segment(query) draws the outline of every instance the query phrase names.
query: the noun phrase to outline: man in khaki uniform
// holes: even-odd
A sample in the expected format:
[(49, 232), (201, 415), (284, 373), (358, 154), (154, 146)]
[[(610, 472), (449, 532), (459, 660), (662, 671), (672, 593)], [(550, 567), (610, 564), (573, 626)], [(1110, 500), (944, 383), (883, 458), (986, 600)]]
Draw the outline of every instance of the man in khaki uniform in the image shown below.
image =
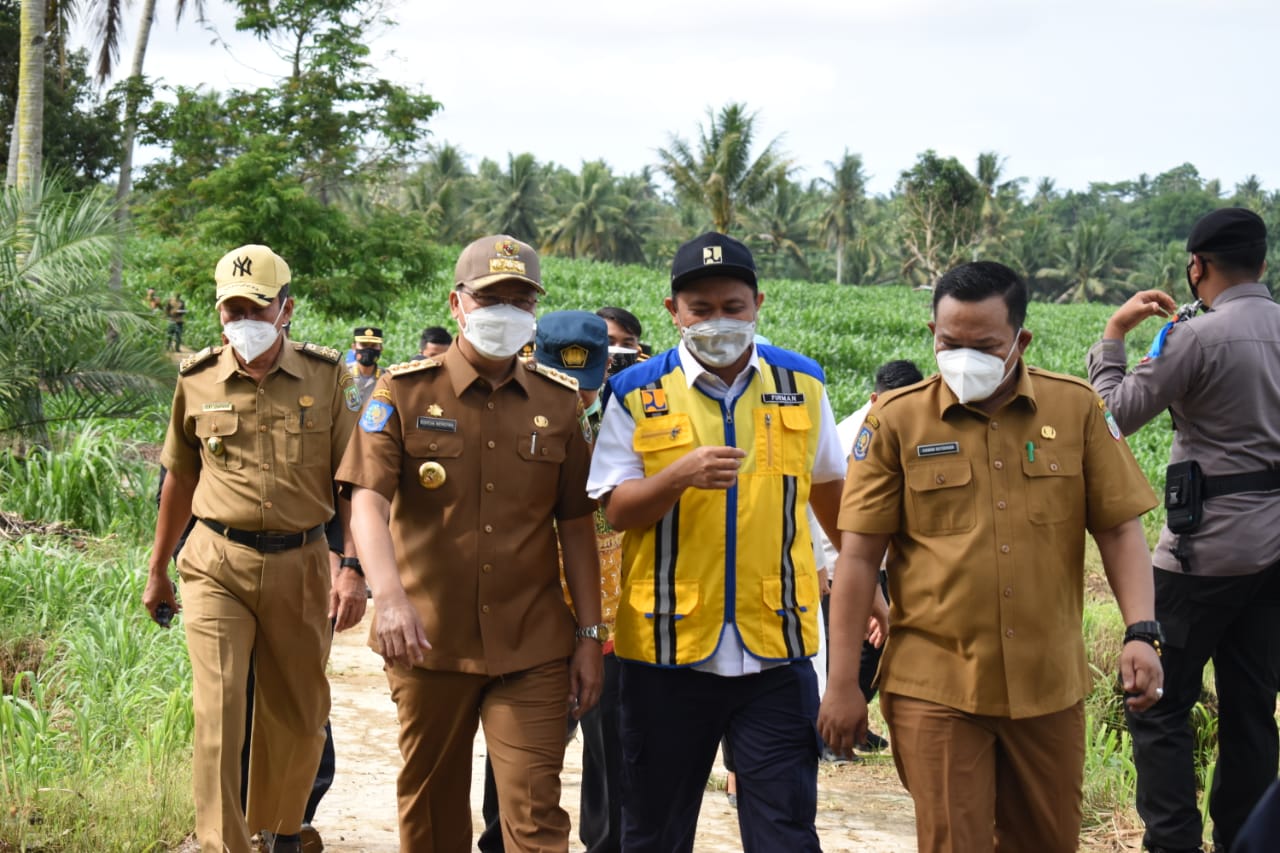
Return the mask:
[(1084, 750), (1084, 698), (1090, 682), (1081, 635), (1085, 530), (1092, 532), (1127, 626), (1120, 668), (1129, 708), (1149, 708), (1161, 694), (1162, 674), (1156, 647), (1141, 625), (1153, 625), (1153, 592), (1140, 516), (1155, 504), (1155, 498), (1101, 400), (1085, 382), (1023, 365), (1021, 357), (1032, 337), (1025, 326), (1026, 286), (1011, 269), (980, 261), (954, 268), (934, 286), (932, 331), (941, 375), (882, 396), (867, 415), (854, 443), (839, 518), (843, 537), (831, 607), (831, 669), (818, 725), (831, 748), (846, 753), (866, 732), (866, 703), (858, 686), (859, 652), (885, 548), (891, 607), (889, 637), (880, 670), (881, 708), (890, 727), (899, 776), (914, 798), (920, 851), (1074, 851), (1078, 847)]
[[(159, 607), (179, 608), (165, 565), (191, 515), (198, 519), (178, 559), (195, 706), (194, 783), (198, 838), (202, 851), (249, 851), (251, 828), (276, 833), (276, 851), (298, 849), (297, 835), (323, 747), (330, 700), (325, 671), (333, 618), (339, 631), (359, 622), (366, 606), (363, 580), (352, 570), (331, 577), (323, 524), (334, 515), (333, 476), (356, 419), (359, 396), (335, 349), (288, 341), (279, 331), (292, 317), (288, 264), (266, 246), (246, 245), (225, 255), (216, 267), (217, 307), (227, 345), (205, 349), (182, 362), (161, 463), (167, 468), (144, 602), (154, 618)], [(246, 822), (240, 799), (240, 754), (245, 728), (245, 688), (251, 654), (257, 677)]]
[[(382, 655), (401, 725), (400, 744), (405, 763), (398, 780), (401, 850), (410, 853), (465, 850), (471, 846), (469, 791), (472, 745), (478, 721), (482, 723), (497, 786), (506, 851), (566, 851), (570, 821), (559, 805), (567, 707), (579, 715), (596, 704), (601, 681), (600, 583), (592, 500), (584, 494), (591, 450), (574, 379), (515, 355), (534, 337), (534, 313), (542, 287), (537, 256), (528, 245), (502, 235), (472, 242), (460, 256), (449, 304), (462, 332), (443, 356), (392, 366), (374, 390), (337, 477), (352, 492), (353, 526), (374, 598), (376, 614), (369, 644)], [(565, 577), (577, 609), (578, 631), (561, 592), (556, 532), (563, 551)]]

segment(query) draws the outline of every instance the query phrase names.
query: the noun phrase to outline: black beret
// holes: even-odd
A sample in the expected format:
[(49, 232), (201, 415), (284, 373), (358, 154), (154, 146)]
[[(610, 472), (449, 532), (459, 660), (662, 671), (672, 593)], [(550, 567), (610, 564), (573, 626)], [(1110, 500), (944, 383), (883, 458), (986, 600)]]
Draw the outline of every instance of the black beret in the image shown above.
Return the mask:
[(757, 289), (757, 277), (755, 264), (750, 250), (738, 240), (717, 232), (708, 232), (681, 245), (676, 253), (672, 263), (671, 286), (673, 293), (689, 283), (711, 276), (722, 276), (741, 279), (753, 289)]
[(1207, 214), (1195, 223), (1187, 240), (1186, 250), (1193, 253), (1200, 252), (1229, 251), (1253, 248), (1266, 245), (1266, 226), (1261, 217), (1252, 211), (1242, 208), (1223, 208)]

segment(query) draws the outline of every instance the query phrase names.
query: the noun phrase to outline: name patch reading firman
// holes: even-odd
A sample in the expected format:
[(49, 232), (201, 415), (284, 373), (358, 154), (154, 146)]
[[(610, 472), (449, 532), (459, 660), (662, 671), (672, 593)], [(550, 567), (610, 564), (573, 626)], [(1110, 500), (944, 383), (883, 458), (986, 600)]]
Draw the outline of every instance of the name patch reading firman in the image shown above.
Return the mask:
[(959, 453), (960, 448), (958, 442), (946, 442), (942, 443), (930, 444), (917, 446), (917, 453), (918, 457), (930, 457), (940, 455), (955, 454)]
[(765, 404), (794, 405), (803, 405), (805, 401), (805, 395), (802, 393), (786, 393), (778, 392), (776, 393), (765, 393), (761, 395), (761, 401)]

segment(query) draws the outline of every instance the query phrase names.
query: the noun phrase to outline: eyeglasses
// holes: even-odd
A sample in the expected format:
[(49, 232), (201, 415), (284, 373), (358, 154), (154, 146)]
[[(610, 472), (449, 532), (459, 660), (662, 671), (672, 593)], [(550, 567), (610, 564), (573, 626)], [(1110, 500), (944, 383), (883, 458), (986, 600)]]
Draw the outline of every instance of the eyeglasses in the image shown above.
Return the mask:
[(538, 298), (531, 296), (507, 297), (478, 292), (466, 287), (458, 287), (459, 292), (466, 294), (478, 305), (483, 308), (493, 307), (501, 304), (510, 305), (527, 312), (534, 313), (538, 304)]

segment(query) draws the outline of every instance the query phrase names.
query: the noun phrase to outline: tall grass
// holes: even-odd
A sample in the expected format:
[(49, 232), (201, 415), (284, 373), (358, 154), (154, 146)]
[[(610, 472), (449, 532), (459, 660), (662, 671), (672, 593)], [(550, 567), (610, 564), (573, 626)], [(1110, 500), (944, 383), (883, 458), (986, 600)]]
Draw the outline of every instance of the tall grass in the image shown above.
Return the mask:
[(70, 437), (59, 436), (51, 449), (35, 448), (22, 457), (10, 452), (0, 453), (0, 507), (30, 520), (57, 521), (98, 534), (119, 533), (134, 535), (154, 528), (156, 510), (153, 499), (158, 475), (158, 467), (144, 455), (142, 443), (122, 435), (120, 426), (113, 430), (92, 423)]
[[(179, 840), (189, 829), (192, 811), (187, 787), (192, 721), (189, 666), (182, 632), (157, 630), (140, 606), (145, 550), (104, 543), (85, 549), (73, 542), (29, 537), (0, 549), (0, 648), (12, 650), (0, 658), (12, 672), (0, 673), (9, 689), (0, 696), (0, 800), (6, 804), (6, 814), (0, 817), (0, 850), (6, 842), (22, 849), (98, 850), (141, 849), (149, 839)], [(133, 800), (120, 802), (120, 791), (132, 792)]]

